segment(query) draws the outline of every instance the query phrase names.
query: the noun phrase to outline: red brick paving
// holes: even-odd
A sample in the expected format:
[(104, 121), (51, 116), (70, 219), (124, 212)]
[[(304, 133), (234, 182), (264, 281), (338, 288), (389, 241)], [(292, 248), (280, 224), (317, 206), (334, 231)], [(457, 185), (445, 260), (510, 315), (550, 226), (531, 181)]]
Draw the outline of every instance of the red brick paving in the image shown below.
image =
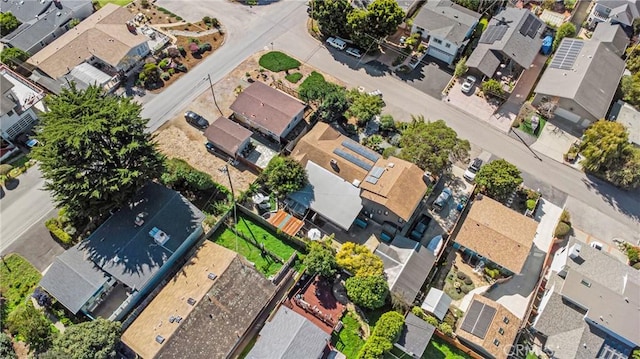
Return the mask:
[[(331, 334), (333, 329), (340, 319), (345, 308), (344, 305), (338, 302), (332, 293), (332, 284), (324, 280), (317, 276), (310, 285), (302, 292), (296, 293), (293, 297), (288, 299), (284, 304), (293, 310), (311, 321), (324, 331)], [(306, 303), (307, 310), (304, 309)]]

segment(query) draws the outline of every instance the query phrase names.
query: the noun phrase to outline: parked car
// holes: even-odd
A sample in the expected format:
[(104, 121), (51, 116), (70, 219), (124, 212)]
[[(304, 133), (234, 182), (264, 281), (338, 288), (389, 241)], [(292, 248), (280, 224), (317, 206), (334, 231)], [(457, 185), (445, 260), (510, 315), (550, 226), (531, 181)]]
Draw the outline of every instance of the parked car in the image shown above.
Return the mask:
[(218, 152), (213, 144), (209, 142), (206, 142), (205, 145), (206, 149), (208, 152), (213, 154), (217, 154)]
[(463, 93), (468, 93), (472, 91), (477, 80), (474, 76), (469, 75), (469, 76), (466, 77), (462, 85), (461, 89)]
[(433, 208), (437, 211), (440, 211), (445, 207), (452, 195), (452, 191), (448, 188), (444, 188), (443, 190), (436, 199), (433, 204)]
[(595, 249), (601, 251), (603, 248), (603, 244), (595, 241), (590, 243), (590, 246)]
[(326, 41), (328, 44), (335, 48), (340, 50), (344, 50), (345, 49), (347, 45), (346, 42), (341, 39), (332, 37), (329, 37)]
[(418, 219), (414, 225), (414, 228), (409, 232), (410, 234), (410, 238), (414, 240), (419, 241), (421, 240), (428, 227), (429, 223), (431, 222), (432, 218), (425, 214), (422, 214), (420, 218)]
[(187, 122), (197, 128), (202, 129), (206, 129), (209, 125), (209, 123), (205, 118), (200, 115), (196, 113), (191, 111), (187, 111), (184, 116)]
[(361, 58), (363, 55), (360, 49), (351, 47), (346, 50), (346, 53), (357, 58)]
[(38, 145), (39, 141), (33, 137), (35, 135), (32, 133), (22, 133), (16, 137), (16, 141), (20, 143), (30, 149), (31, 149)]
[(375, 90), (368, 93), (368, 94), (372, 96), (377, 96), (382, 97), (382, 93), (381, 90), (377, 89)]
[(480, 169), (483, 163), (482, 159), (476, 158), (469, 164), (469, 166), (468, 167), (464, 173), (463, 177), (467, 180), (471, 182), (473, 182), (477, 173)]

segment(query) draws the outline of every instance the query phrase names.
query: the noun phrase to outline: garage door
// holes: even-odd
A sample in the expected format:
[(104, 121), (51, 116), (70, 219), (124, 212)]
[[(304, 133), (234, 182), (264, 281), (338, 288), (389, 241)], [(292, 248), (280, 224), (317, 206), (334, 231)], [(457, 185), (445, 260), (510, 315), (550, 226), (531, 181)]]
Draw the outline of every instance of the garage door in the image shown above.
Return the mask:
[(427, 54), (449, 64), (453, 61), (454, 56), (432, 46), (431, 45), (428, 49)]
[(574, 113), (567, 110), (561, 108), (557, 108), (554, 113), (556, 114), (554, 115), (561, 117), (574, 123), (578, 123), (580, 121), (581, 117), (578, 115)]

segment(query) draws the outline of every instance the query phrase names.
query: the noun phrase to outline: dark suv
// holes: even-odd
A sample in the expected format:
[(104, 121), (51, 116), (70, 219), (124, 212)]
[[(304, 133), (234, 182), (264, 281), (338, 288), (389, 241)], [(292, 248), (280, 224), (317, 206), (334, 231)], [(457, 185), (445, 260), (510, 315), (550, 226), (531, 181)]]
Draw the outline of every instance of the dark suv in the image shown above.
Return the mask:
[(196, 113), (191, 111), (187, 111), (185, 114), (185, 118), (187, 122), (197, 128), (205, 130), (209, 125), (209, 123), (205, 118), (200, 115)]
[(423, 213), (420, 218), (418, 219), (414, 225), (413, 229), (409, 232), (410, 238), (417, 241), (421, 241), (422, 238), (427, 229), (430, 222), (431, 222), (432, 218)]

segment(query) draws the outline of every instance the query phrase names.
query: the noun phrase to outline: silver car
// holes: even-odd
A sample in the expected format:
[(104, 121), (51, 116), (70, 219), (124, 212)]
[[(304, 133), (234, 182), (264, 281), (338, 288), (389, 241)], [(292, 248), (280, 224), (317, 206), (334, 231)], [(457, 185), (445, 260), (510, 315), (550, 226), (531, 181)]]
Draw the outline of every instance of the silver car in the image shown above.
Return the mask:
[(461, 89), (463, 93), (467, 93), (471, 92), (477, 80), (474, 76), (469, 75), (469, 76), (466, 77), (463, 84), (462, 85)]

